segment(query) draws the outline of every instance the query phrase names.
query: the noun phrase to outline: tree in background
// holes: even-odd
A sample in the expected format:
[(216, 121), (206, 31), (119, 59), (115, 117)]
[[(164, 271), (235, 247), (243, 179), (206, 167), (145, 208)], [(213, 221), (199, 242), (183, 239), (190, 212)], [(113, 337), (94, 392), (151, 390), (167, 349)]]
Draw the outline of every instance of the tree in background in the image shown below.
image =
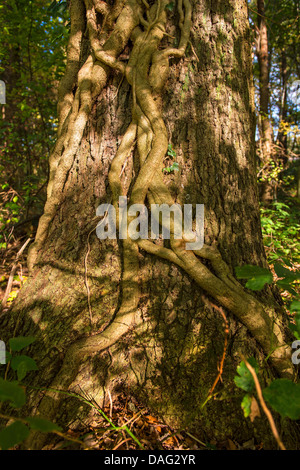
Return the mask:
[(258, 85), (259, 145), (260, 170), (259, 175), (262, 190), (261, 195), (263, 202), (270, 203), (278, 198), (278, 190), (283, 184), (288, 188), (287, 178), (289, 178), (293, 188), (293, 195), (297, 195), (297, 175), (299, 147), (299, 102), (294, 84), (299, 78), (299, 33), (300, 29), (299, 2), (291, 0), (277, 0), (273, 2), (259, 0), (250, 3), (250, 13), (256, 29), (256, 53), (259, 66), (254, 68)]

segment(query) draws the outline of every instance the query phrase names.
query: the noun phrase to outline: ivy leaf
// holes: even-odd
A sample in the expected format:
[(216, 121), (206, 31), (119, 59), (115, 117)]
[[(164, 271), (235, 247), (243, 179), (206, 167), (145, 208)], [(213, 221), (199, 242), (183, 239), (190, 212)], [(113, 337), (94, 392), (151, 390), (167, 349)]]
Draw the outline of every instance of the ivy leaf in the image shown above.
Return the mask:
[(26, 376), (27, 372), (35, 370), (39, 370), (38, 369), (36, 362), (31, 358), (25, 355), (21, 355), (14, 357), (11, 362), (11, 365), (12, 369), (16, 371), (18, 376), (18, 380), (20, 381)]
[(12, 337), (9, 341), (9, 344), (12, 351), (17, 352), (21, 351), (24, 348), (28, 346), (34, 342), (36, 338), (31, 336), (23, 337), (25, 336), (21, 336), (13, 338)]
[(263, 289), (266, 283), (270, 284), (273, 282), (273, 278), (272, 274), (268, 269), (257, 266), (249, 265), (245, 265), (240, 267), (236, 267), (235, 270), (237, 279), (248, 279), (246, 286), (248, 288), (255, 291)]
[(173, 162), (173, 163), (170, 169), (172, 171), (179, 171), (179, 164), (177, 162)]
[(15, 382), (10, 382), (0, 378), (0, 401), (10, 401), (12, 406), (17, 408), (22, 406), (26, 403), (26, 398), (24, 390)]
[(168, 144), (168, 148), (167, 155), (173, 157), (173, 158), (176, 157), (176, 153), (174, 149), (173, 149), (171, 144)]
[(8, 426), (0, 430), (0, 446), (2, 450), (7, 450), (12, 447), (22, 442), (28, 437), (29, 433), (29, 428), (25, 424), (20, 421), (16, 421)]
[(63, 429), (56, 424), (46, 419), (38, 417), (29, 417), (25, 419), (30, 425), (31, 429), (36, 430), (43, 432), (47, 432), (60, 431)]
[(263, 391), (263, 395), (265, 399), (272, 407), (275, 411), (279, 412), (282, 417), (289, 417), (290, 419), (297, 420), (300, 418), (300, 384), (296, 384), (288, 379), (276, 379), (265, 389)]
[(169, 9), (167, 10), (172, 11), (174, 8), (174, 2), (170, 2), (170, 3), (166, 5), (166, 9)]
[[(243, 360), (237, 368), (237, 372), (239, 375), (234, 377), (234, 381), (236, 385), (236, 386), (249, 393), (253, 391), (255, 385), (254, 382), (253, 378), (250, 372), (244, 362)], [(255, 359), (253, 357), (249, 359), (248, 360), (249, 364), (255, 369), (256, 373), (258, 373), (258, 365)]]

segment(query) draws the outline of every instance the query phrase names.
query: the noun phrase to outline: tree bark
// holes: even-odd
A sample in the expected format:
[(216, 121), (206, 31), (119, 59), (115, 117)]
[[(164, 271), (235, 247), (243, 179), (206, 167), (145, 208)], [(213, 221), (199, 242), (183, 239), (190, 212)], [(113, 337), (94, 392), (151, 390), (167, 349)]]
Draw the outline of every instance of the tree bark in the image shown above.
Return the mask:
[[(242, 0), (219, 2), (179, 0), (174, 10), (167, 8), (168, 1), (148, 2), (117, 0), (111, 9), (105, 2), (71, 0), (71, 30), (66, 73), (61, 85), (59, 107), (60, 124), (57, 142), (51, 158), (47, 202), (29, 258), (31, 277), (18, 296), (11, 311), (2, 318), (1, 329), (6, 339), (17, 334), (36, 336), (30, 352), (38, 361), (39, 373), (28, 377), (29, 385), (64, 390), (83, 389), (102, 406), (110, 393), (114, 398), (124, 388), (175, 427), (192, 430), (199, 438), (222, 440), (239, 436), (242, 442), (254, 436), (270, 448), (275, 445), (264, 420), (251, 424), (245, 420), (240, 406), (241, 396), (232, 379), (242, 355), (254, 355), (260, 363), (270, 353), (263, 371), (264, 380), (271, 376), (291, 377), (293, 373), (286, 333), (286, 320), (271, 290), (256, 297), (234, 279), (234, 267), (246, 263), (266, 266), (260, 226), (254, 151), (254, 107), (249, 29), (246, 2)], [(97, 225), (96, 209), (102, 203), (111, 202), (117, 208), (118, 195), (127, 195), (129, 207), (132, 203), (205, 204), (205, 245), (199, 252), (186, 251), (184, 240), (99, 240), (94, 233)], [(90, 410), (80, 403), (53, 392), (31, 394), (27, 410), (56, 420), (66, 426), (88, 419)], [(229, 342), (221, 382), (217, 383), (215, 399), (202, 406), (218, 373), (218, 364), (224, 348), (225, 329), (218, 305), (222, 307), (228, 320)], [(168, 173), (162, 169), (169, 165), (168, 144), (175, 150), (179, 171)], [(34, 435), (26, 445), (30, 448), (42, 448), (44, 436)], [(297, 438), (287, 435), (292, 446), (297, 447)]]

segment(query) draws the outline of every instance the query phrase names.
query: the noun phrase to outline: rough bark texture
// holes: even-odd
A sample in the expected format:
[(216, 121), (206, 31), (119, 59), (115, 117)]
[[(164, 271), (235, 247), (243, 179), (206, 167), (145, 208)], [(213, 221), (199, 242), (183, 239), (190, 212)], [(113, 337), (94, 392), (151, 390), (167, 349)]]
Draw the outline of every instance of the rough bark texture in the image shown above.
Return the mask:
[[(167, 2), (149, 3), (136, 1), (118, 2), (109, 15), (103, 2), (71, 0), (72, 27), (66, 76), (61, 85), (59, 109), (60, 127), (57, 144), (52, 156), (47, 204), (30, 257), (32, 273), (10, 312), (1, 320), (1, 335), (7, 338), (17, 334), (37, 336), (30, 353), (37, 360), (40, 371), (27, 379), (31, 385), (72, 391), (80, 386), (102, 406), (109, 391), (113, 396), (125, 388), (175, 427), (191, 429), (201, 440), (239, 438), (242, 442), (254, 436), (268, 448), (276, 448), (264, 418), (251, 423), (244, 419), (240, 406), (241, 394), (232, 381), (242, 354), (254, 355), (260, 363), (273, 347), (285, 342), (285, 319), (271, 291), (257, 299), (233, 278), (234, 267), (245, 263), (266, 265), (260, 228), (254, 157), (254, 117), (250, 46), (246, 3), (242, 0), (178, 2), (178, 10), (165, 9)], [(102, 203), (113, 201), (119, 193), (127, 194), (129, 202), (150, 201), (205, 204), (205, 247), (197, 253), (188, 252), (173, 240), (164, 243), (100, 240), (95, 236), (97, 206)], [(28, 409), (67, 425), (86, 419), (91, 410), (74, 400), (52, 392), (46, 393), (31, 393)], [(275, 375), (289, 376), (292, 372), (289, 347), (276, 349), (265, 366), (262, 379), (265, 383)], [(217, 374), (224, 343), (224, 324), (220, 313), (210, 305), (210, 298), (224, 307), (229, 325), (229, 342), (222, 379), (217, 386), (215, 398), (202, 407)], [(180, 171), (164, 175), (162, 170), (171, 160), (165, 153), (168, 141), (176, 152)], [(291, 447), (297, 448), (297, 438), (286, 423), (281, 429)], [(151, 44), (134, 49), (144, 29)], [(39, 448), (44, 444), (41, 436), (34, 435), (27, 446)], [(116, 29), (115, 20), (124, 13), (121, 25), (128, 24), (129, 33)], [(190, 37), (185, 37), (185, 27), (190, 6), (192, 13)], [(123, 171), (115, 179), (115, 167)], [(143, 154), (147, 138), (148, 153)], [(153, 109), (158, 116), (153, 120)]]

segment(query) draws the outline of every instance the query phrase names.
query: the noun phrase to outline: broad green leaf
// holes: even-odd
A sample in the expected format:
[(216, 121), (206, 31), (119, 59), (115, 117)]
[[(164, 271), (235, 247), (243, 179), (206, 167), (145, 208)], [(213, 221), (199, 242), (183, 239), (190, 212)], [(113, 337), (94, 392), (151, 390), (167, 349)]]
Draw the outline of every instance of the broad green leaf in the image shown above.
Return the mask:
[(31, 429), (37, 430), (42, 432), (46, 432), (61, 431), (61, 427), (54, 423), (46, 419), (38, 417), (28, 417), (30, 418), (26, 418), (26, 420), (30, 425)]
[(0, 446), (2, 450), (7, 450), (25, 440), (28, 436), (30, 431), (28, 427), (23, 423), (19, 421), (16, 421), (8, 426), (0, 430)]
[(288, 379), (276, 379), (265, 389), (263, 391), (263, 395), (265, 399), (272, 407), (275, 411), (279, 412), (282, 417), (288, 417), (294, 420), (300, 419), (300, 384), (296, 384)]
[(248, 282), (246, 283), (246, 287), (252, 290), (260, 290), (264, 287), (266, 283), (273, 283), (273, 278), (272, 274), (268, 269), (257, 266), (249, 265), (245, 265), (240, 267), (236, 267), (235, 270), (237, 279), (248, 279)]
[[(237, 386), (245, 391), (250, 393), (254, 390), (254, 386), (255, 386), (253, 378), (250, 372), (243, 361), (242, 361), (238, 367), (237, 368), (237, 372), (239, 375), (234, 377), (234, 381)], [(258, 365), (255, 359), (253, 358), (249, 358), (251, 359), (248, 359), (249, 364), (255, 369), (256, 373), (258, 373)]]
[(22, 336), (18, 336), (20, 337), (11, 338), (9, 341), (9, 344), (12, 351), (18, 352), (22, 350), (24, 348), (28, 346), (34, 342), (36, 338), (31, 336), (26, 337)]
[(8, 351), (6, 351), (6, 363), (7, 363), (11, 360), (12, 356), (10, 352)]
[(20, 407), (24, 405), (26, 401), (26, 398), (24, 390), (15, 382), (10, 382), (0, 378), (0, 401), (10, 401), (12, 406), (16, 407)]
[(36, 362), (31, 358), (25, 355), (18, 355), (20, 356), (15, 356), (11, 361), (11, 365), (12, 369), (16, 371), (18, 376), (18, 380), (20, 381), (25, 377), (27, 372), (35, 370), (39, 370), (38, 369)]
[(294, 272), (289, 270), (281, 265), (277, 263), (274, 263), (274, 269), (278, 277), (283, 278), (282, 281), (284, 281), (286, 283), (291, 283), (296, 281), (300, 279), (300, 272), (298, 271)]

